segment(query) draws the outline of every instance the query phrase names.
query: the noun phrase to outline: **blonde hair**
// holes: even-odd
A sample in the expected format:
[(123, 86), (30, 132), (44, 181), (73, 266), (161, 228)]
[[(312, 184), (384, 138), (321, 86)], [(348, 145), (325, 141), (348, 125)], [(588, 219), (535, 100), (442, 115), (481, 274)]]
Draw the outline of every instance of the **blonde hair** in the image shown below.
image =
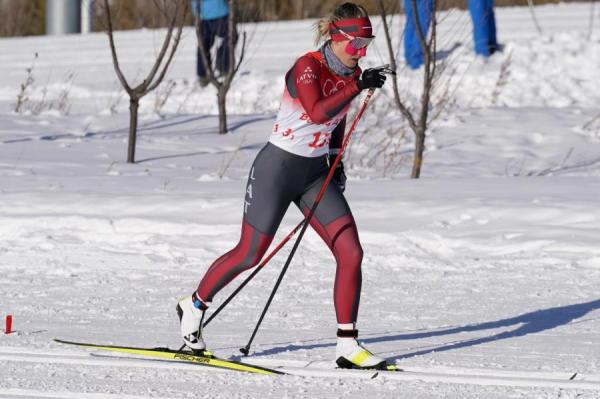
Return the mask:
[(319, 20), (314, 25), (316, 34), (315, 43), (317, 45), (322, 41), (329, 40), (330, 36), (329, 29), (331, 23), (339, 20), (353, 18), (368, 17), (368, 14), (365, 8), (359, 5), (353, 4), (355, 3), (346, 2), (335, 8), (330, 17)]

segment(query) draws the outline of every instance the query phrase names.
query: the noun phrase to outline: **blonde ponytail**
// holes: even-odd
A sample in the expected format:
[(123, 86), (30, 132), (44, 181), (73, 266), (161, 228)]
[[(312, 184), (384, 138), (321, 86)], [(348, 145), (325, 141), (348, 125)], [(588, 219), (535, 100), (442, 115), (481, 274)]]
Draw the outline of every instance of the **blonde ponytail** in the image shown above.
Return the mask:
[(314, 24), (314, 28), (316, 33), (315, 42), (317, 46), (321, 41), (325, 41), (329, 39), (330, 35), (329, 30), (330, 23), (331, 23), (329, 19), (321, 19)]

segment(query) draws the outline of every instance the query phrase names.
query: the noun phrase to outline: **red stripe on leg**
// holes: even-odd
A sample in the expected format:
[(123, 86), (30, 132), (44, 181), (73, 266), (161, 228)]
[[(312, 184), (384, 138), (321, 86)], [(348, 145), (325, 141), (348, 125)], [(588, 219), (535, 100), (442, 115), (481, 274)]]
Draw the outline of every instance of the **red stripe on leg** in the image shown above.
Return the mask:
[(226, 286), (242, 272), (256, 266), (268, 248), (273, 238), (273, 237), (259, 232), (245, 221), (243, 221), (240, 239), (236, 247), (217, 259), (210, 267), (202, 279), (197, 290), (197, 295), (205, 301), (212, 301), (213, 296)]

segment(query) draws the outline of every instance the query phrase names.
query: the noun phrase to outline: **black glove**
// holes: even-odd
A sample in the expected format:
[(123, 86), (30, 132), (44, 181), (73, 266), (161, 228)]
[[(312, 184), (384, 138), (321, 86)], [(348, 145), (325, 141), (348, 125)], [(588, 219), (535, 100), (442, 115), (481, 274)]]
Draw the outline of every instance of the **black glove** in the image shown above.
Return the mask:
[(386, 77), (384, 71), (387, 69), (384, 67), (379, 67), (377, 68), (370, 68), (363, 71), (360, 77), (357, 81), (357, 84), (360, 90), (363, 90), (369, 88), (381, 88), (386, 80)]
[[(347, 178), (344, 172), (344, 166), (342, 161), (340, 159), (340, 161), (337, 165), (332, 178), (335, 183), (336, 183), (342, 192), (344, 192)], [(329, 166), (333, 165), (336, 155), (330, 155), (329, 158)]]

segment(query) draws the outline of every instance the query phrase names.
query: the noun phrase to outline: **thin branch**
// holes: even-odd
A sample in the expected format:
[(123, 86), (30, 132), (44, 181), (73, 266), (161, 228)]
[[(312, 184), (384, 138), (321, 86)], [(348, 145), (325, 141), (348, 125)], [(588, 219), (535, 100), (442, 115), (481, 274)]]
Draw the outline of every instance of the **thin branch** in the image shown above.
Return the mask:
[[(147, 92), (154, 90), (162, 81), (164, 78), (180, 42), (183, 28), (184, 20), (188, 10), (187, 1), (184, 4), (184, 8), (182, 12), (181, 19), (180, 24), (179, 22), (177, 33), (173, 42), (169, 56), (160, 74), (158, 79), (151, 85), (147, 88)], [(177, 2), (174, 17), (179, 13), (179, 2)], [(169, 33), (171, 32), (173, 25), (169, 29)], [(159, 61), (162, 62), (162, 56)], [(173, 18), (173, 22), (176, 20)], [(166, 39), (164, 43), (167, 43)]]
[[(431, 68), (432, 58), (431, 47), (431, 41), (428, 43), (424, 33), (424, 29), (420, 25), (417, 7), (416, 0), (411, 0), (411, 5), (413, 8), (413, 18), (415, 22), (417, 34), (423, 52), (424, 62), (424, 69), (423, 90), (421, 98), (421, 107), (419, 121), (419, 127), (425, 132), (427, 125), (427, 117), (429, 102), (431, 87)], [(434, 36), (434, 28), (432, 31), (431, 40), (433, 40)], [(435, 22), (432, 15), (432, 23)], [(436, 4), (434, 0), (434, 8)]]
[[(392, 39), (391, 39), (389, 26), (387, 22), (387, 16), (383, 0), (379, 0), (378, 3), (384, 28), (390, 61), (391, 68), (395, 71), (397, 68), (397, 64), (392, 45)], [(412, 129), (416, 130), (416, 123), (414, 118), (407, 106), (404, 104), (399, 95), (398, 79), (397, 75), (392, 75), (393, 79), (392, 80), (394, 88), (394, 98), (397, 106), (403, 115), (407, 120)]]
[(104, 4), (107, 15), (108, 28), (107, 31), (109, 38), (110, 47), (113, 61), (113, 65), (118, 78), (122, 85), (130, 96), (132, 94), (132, 90), (125, 78), (120, 68), (117, 55), (114, 41), (113, 34), (112, 18), (109, 3), (108, 5), (108, 0), (104, 0)]
[[(237, 73), (245, 57), (246, 43), (246, 32), (244, 31), (242, 35), (242, 42), (239, 59), (237, 63), (235, 63), (235, 50), (236, 44), (235, 37), (230, 37), (229, 48), (231, 62), (230, 63), (231, 79), (229, 80), (229, 84), (233, 78)], [(237, 36), (237, 20), (238, 22), (236, 2), (235, 0), (229, 0), (230, 4), (230, 8), (233, 8), (232, 16), (229, 22), (230, 32), (230, 36), (233, 31)], [(235, 69), (231, 70), (231, 65), (235, 65)]]
[(590, 130), (591, 129), (593, 124), (598, 120), (600, 120), (600, 113), (594, 117), (589, 121), (585, 123), (582, 127), (582, 129), (586, 130)]
[(242, 50), (239, 63), (236, 63), (235, 54), (237, 30), (236, 28), (237, 16), (235, 0), (228, 0), (229, 13), (228, 26), (228, 61), (229, 59), (227, 74), (223, 80), (223, 84), (225, 87), (229, 87), (240, 65), (244, 55), (245, 39), (245, 33), (244, 31)]
[[(162, 63), (171, 41), (173, 30), (175, 26), (177, 20), (177, 16), (179, 9), (180, 2), (176, 0), (175, 10), (172, 15), (167, 29), (167, 33), (161, 49), (158, 55), (157, 59), (147, 77), (138, 87), (140, 91), (145, 92), (151, 91), (149, 87), (154, 79)], [(157, 84), (153, 84), (153, 87), (155, 87), (161, 82), (163, 77), (166, 72), (166, 68), (163, 68), (162, 74), (161, 78), (157, 80)], [(162, 9), (162, 10), (166, 17), (166, 10)], [(171, 58), (173, 55), (173, 47), (171, 50)], [(181, 31), (181, 24), (179, 29)], [(176, 46), (174, 46), (176, 50)]]
[[(417, 0), (411, 0), (411, 5), (413, 13), (412, 13), (416, 31), (417, 32), (417, 36), (424, 54), (426, 55), (428, 53), (427, 49), (428, 47), (425, 34), (420, 24), (418, 12), (417, 7)], [(420, 0), (423, 1), (425, 0)]]
[(436, 69), (437, 63), (435, 57), (437, 53), (437, 28), (438, 24), (437, 17), (437, 11), (438, 5), (437, 0), (433, 0), (432, 4), (432, 8), (431, 35), (429, 46), (430, 51), (433, 56), (431, 72), (431, 77), (435, 79), (436, 73)]
[(542, 30), (538, 22), (534, 8), (533, 0), (528, 0), (528, 4), (532, 19), (536, 28), (536, 29), (540, 35), (542, 34)]
[(246, 32), (243, 32), (242, 37), (242, 44), (240, 52), (240, 56), (232, 75), (232, 79), (237, 73), (244, 59), (246, 46)]

